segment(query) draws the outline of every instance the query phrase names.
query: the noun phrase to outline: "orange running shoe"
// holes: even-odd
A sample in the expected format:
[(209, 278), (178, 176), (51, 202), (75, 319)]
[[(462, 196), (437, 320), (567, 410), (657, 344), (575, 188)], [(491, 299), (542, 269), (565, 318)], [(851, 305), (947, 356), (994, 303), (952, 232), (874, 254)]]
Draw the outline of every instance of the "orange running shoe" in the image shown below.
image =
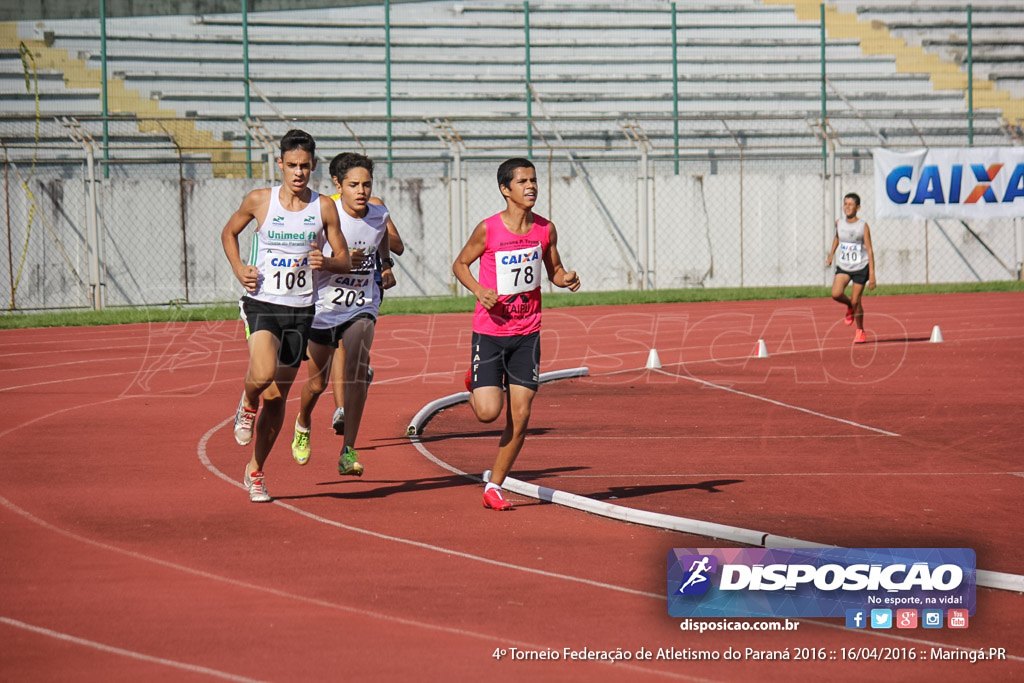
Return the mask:
[(848, 326), (853, 324), (854, 318), (854, 309), (848, 306), (847, 309), (844, 320), (844, 323)]
[(854, 342), (855, 344), (864, 343), (867, 341), (866, 335), (863, 329), (858, 329), (855, 335)]

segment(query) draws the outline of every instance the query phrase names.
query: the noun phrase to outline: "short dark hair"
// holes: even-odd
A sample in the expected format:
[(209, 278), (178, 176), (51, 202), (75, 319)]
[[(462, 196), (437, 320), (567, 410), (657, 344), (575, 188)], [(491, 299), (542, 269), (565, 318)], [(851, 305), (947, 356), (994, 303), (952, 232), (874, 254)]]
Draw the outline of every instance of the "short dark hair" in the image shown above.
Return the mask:
[(498, 187), (509, 187), (514, 175), (514, 171), (519, 168), (526, 168), (535, 169), (534, 163), (524, 158), (512, 158), (505, 161), (498, 167), (497, 174)]
[(845, 195), (843, 199), (852, 199), (856, 202), (857, 206), (861, 206), (861, 200), (860, 196), (856, 193), (851, 192)]
[(311, 156), (315, 158), (316, 154), (316, 145), (315, 141), (311, 135), (303, 130), (295, 129), (291, 129), (281, 138), (280, 147), (282, 158), (285, 153), (294, 149), (302, 149), (310, 153)]
[(330, 175), (341, 182), (352, 168), (365, 168), (373, 179), (374, 162), (368, 157), (361, 154), (350, 152), (337, 154), (330, 163)]

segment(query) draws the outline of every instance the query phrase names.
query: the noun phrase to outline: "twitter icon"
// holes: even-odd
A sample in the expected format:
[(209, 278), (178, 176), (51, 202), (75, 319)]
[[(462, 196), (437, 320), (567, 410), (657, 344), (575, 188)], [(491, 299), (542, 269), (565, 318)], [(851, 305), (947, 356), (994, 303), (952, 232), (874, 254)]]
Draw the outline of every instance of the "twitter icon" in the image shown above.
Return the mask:
[(871, 627), (875, 629), (892, 629), (892, 611), (889, 609), (871, 609)]

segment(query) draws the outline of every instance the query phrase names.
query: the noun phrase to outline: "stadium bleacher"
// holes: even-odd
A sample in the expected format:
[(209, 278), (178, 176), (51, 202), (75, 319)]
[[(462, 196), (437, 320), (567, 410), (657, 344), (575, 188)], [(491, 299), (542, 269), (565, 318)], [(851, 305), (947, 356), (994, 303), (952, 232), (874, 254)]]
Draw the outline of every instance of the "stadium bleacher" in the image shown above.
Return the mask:
[[(673, 86), (671, 14), (667, 3), (537, 3), (529, 9), (531, 107), (538, 131), (556, 131), (571, 145), (594, 154), (633, 149), (614, 124), (618, 119), (640, 117), (655, 149), (675, 146), (670, 119), (676, 106), (681, 117), (739, 120), (739, 135), (747, 147), (813, 151), (820, 143), (806, 123), (821, 117), (821, 50), (817, 3), (734, 0), (677, 6), (675, 92)], [(385, 64), (385, 35), (381, 6), (249, 14), (250, 113), (263, 120), (325, 117), (340, 146), (353, 140), (378, 151), (386, 143), (383, 116), (407, 122), (390, 142), (406, 155), (443, 150), (426, 118), (460, 119), (457, 132), (468, 145), (503, 147), (494, 119), (521, 119), (528, 114), (523, 4), (447, 2), (401, 3), (390, 15), (390, 79)], [(880, 143), (940, 144), (966, 135), (964, 44), (966, 18), (962, 7), (948, 2), (901, 4), (867, 1), (828, 3), (826, 51), (828, 114), (843, 146), (854, 148)], [(223, 162), (242, 162), (244, 91), (241, 15), (116, 18), (107, 22), (107, 63), (111, 113), (137, 116), (143, 141), (173, 136), (184, 154), (215, 156)], [(25, 138), (39, 105), (41, 118), (71, 114), (87, 118), (98, 135), (100, 46), (97, 20), (47, 20), (0, 27), (0, 98), (5, 116), (20, 117), (23, 125), (5, 124), (4, 139)], [(974, 9), (976, 136), (978, 144), (1002, 144), (1016, 125), (1022, 77), (1024, 6), (982, 0)], [(704, 125), (688, 122), (680, 127), (679, 150), (696, 150), (710, 142)], [(928, 64), (887, 52), (879, 30), (934, 60)], [(735, 146), (736, 134), (714, 125), (724, 147)], [(337, 135), (337, 120), (352, 121), (352, 136)], [(237, 175), (242, 166), (224, 163), (219, 175)], [(17, 47), (27, 45), (35, 58), (24, 61)], [(37, 81), (25, 87), (28, 69)], [(773, 118), (774, 125), (759, 125), (758, 119)]]

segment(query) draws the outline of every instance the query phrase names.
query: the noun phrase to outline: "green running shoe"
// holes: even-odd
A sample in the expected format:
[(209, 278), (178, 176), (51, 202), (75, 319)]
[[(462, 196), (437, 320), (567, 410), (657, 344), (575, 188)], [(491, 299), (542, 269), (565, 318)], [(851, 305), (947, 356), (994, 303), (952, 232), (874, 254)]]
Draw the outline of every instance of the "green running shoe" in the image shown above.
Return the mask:
[(310, 430), (301, 431), (296, 422), (292, 445), (292, 453), (294, 461), (301, 466), (307, 464), (311, 455), (310, 438)]
[(364, 470), (363, 466), (358, 460), (358, 453), (350, 447), (345, 447), (339, 458), (338, 465), (338, 471), (340, 475), (347, 475), (362, 476)]

